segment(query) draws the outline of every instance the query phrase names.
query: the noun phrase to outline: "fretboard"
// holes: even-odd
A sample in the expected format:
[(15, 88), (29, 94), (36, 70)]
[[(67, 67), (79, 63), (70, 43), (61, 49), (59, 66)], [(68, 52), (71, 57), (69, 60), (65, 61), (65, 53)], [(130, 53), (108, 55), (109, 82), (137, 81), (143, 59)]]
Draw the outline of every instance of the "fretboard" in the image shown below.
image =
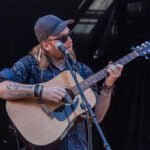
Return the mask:
[[(85, 90), (93, 85), (99, 81), (100, 81), (105, 78), (108, 74), (107, 71), (107, 67), (103, 69), (94, 74), (85, 80), (81, 82), (80, 81), (80, 85), (83, 91), (84, 90)], [(137, 52), (135, 51), (132, 52), (120, 59), (114, 62), (113, 64), (118, 64), (125, 65), (139, 56)], [(74, 95), (78, 95), (79, 94), (79, 90), (78, 90), (77, 86), (72, 87), (71, 89), (74, 94)]]

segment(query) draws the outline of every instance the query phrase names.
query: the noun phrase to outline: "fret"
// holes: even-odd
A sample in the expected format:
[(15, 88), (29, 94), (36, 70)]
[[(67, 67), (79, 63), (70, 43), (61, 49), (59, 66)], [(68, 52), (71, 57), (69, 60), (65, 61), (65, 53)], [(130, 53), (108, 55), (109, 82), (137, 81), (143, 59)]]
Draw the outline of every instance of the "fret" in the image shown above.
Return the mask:
[(96, 80), (95, 76), (92, 76), (92, 81), (91, 79), (92, 83), (93, 83), (97, 82), (97, 78)]
[(129, 54), (120, 59), (114, 63), (112, 64), (120, 64), (125, 65), (126, 64), (137, 57), (138, 56), (136, 52), (133, 52)]
[(91, 86), (100, 80), (101, 80), (100, 75), (99, 77), (98, 73), (97, 73), (93, 75), (87, 79), (86, 79), (90, 86)]
[(128, 61), (129, 63), (130, 58), (129, 57), (125, 57), (121, 59), (121, 61), (123, 65), (127, 63)]
[(107, 76), (107, 69), (105, 67), (104, 69), (100, 71), (97, 73), (100, 78), (100, 80), (101, 80)]
[(99, 72), (97, 72), (97, 73), (93, 75), (96, 77), (97, 81), (101, 80), (101, 75), (100, 77)]
[[(81, 82), (80, 83), (81, 89), (84, 90), (88, 89), (90, 87), (94, 84), (103, 79), (107, 76), (107, 67), (103, 69), (94, 74), (85, 80)], [(132, 60), (139, 56), (137, 52), (134, 51), (132, 52), (120, 59), (113, 63), (114, 64), (120, 64), (124, 65), (131, 61)], [(71, 89), (74, 94), (74, 95), (78, 95), (79, 94), (79, 90), (78, 90), (77, 86), (72, 87)]]
[(113, 64), (120, 64), (125, 65), (128, 61), (128, 59), (121, 59), (116, 62)]
[[(81, 89), (84, 90), (90, 87), (92, 84), (90, 84), (86, 81), (88, 80), (85, 80), (81, 82), (80, 85)], [(75, 95), (79, 94), (79, 90), (78, 90), (77, 86), (73, 86), (75, 87), (71, 87), (73, 88), (71, 89), (74, 94)]]
[[(126, 56), (127, 60), (128, 63), (130, 61), (134, 58), (131, 54)], [(124, 60), (124, 57), (123, 58)], [(126, 63), (125, 62), (125, 64), (126, 64)]]
[(135, 51), (129, 54), (132, 55), (133, 58), (135, 58), (140, 55)]
[(89, 86), (93, 85), (93, 81), (96, 81), (96, 78), (93, 79), (93, 76), (92, 76), (86, 80), (88, 82)]
[(133, 52), (128, 55), (126, 56), (130, 58), (128, 58), (129, 60), (130, 61), (137, 57), (137, 55), (134, 55), (137, 53)]
[(75, 96), (79, 94), (79, 90), (78, 90), (77, 86), (75, 86), (71, 88), (71, 90)]
[(86, 81), (88, 80), (84, 80), (81, 84), (80, 82), (81, 87), (83, 90), (90, 86), (88, 82)]

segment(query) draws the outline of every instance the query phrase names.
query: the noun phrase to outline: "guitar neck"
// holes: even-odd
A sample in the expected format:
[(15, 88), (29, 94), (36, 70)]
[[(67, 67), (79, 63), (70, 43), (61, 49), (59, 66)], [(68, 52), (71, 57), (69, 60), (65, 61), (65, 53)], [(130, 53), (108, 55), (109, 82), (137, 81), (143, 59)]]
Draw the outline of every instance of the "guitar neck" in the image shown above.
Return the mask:
[[(82, 89), (82, 90), (86, 90), (87, 89), (99, 81), (100, 81), (106, 77), (108, 75), (107, 71), (107, 67), (103, 69), (94, 74), (85, 80), (80, 83), (80, 85)], [(134, 51), (130, 53), (118, 60), (113, 63), (114, 64), (118, 64), (125, 65), (139, 56), (137, 52), (135, 51)], [(79, 90), (78, 90), (77, 86), (75, 86), (71, 89), (72, 91), (75, 95), (79, 94)]]

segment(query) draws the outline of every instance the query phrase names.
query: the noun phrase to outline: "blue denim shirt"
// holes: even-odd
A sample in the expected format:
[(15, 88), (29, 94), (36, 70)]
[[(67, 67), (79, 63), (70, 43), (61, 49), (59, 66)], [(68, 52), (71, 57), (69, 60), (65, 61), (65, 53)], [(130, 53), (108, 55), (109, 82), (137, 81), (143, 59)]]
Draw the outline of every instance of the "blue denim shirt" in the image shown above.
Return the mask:
[[(34, 56), (28, 55), (27, 55), (16, 62), (12, 67), (13, 68), (6, 68), (0, 71), (0, 77), (3, 77), (9, 80), (21, 83), (25, 83), (32, 84), (38, 83), (45, 82), (53, 78), (61, 72), (59, 69), (53, 66), (48, 68), (44, 70), (41, 70), (38, 66), (37, 60), (36, 60)], [(70, 130), (67, 136), (64, 141), (65, 141), (60, 148), (60, 150), (87, 150), (86, 130), (85, 123), (84, 121), (81, 122), (77, 124), (74, 128)], [(85, 79), (93, 74), (92, 70), (86, 65), (78, 62), (77, 64), (78, 72), (82, 77), (84, 79)]]

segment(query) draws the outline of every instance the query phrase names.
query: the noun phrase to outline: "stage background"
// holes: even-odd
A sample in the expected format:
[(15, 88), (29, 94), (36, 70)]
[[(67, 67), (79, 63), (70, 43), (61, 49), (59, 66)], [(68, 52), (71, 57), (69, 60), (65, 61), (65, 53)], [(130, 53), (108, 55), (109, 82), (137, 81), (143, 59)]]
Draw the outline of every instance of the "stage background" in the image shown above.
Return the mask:
[[(50, 14), (58, 15), (64, 19), (75, 18), (75, 24), (70, 27), (70, 28), (75, 30), (74, 39), (74, 46), (79, 60), (89, 65), (93, 70), (95, 72), (101, 69), (107, 65), (109, 60), (115, 61), (116, 60), (131, 52), (131, 47), (138, 45), (150, 39), (150, 2), (147, 0), (114, 0), (107, 9), (99, 10), (88, 10), (94, 1), (90, 0), (81, 1), (79, 0), (21, 0), (23, 1), (15, 0), (0, 0), (0, 69), (7, 67), (11, 67), (14, 62), (26, 54), (37, 44), (33, 31), (33, 27), (36, 20), (39, 16)], [(102, 129), (107, 139), (113, 150), (150, 150), (150, 78), (150, 61), (140, 57), (126, 65), (122, 74), (121, 78), (117, 81), (112, 99), (110, 108), (105, 118), (101, 124)], [(8, 129), (8, 119), (5, 110), (5, 101), (0, 101), (0, 149), (5, 150), (16, 150), (16, 141), (13, 135), (11, 135)], [(99, 136), (96, 129), (93, 124), (93, 150), (103, 150), (101, 138)], [(84, 28), (82, 29), (82, 23), (89, 25), (93, 25), (91, 31), (84, 33)], [(80, 33), (77, 27), (79, 27)]]

